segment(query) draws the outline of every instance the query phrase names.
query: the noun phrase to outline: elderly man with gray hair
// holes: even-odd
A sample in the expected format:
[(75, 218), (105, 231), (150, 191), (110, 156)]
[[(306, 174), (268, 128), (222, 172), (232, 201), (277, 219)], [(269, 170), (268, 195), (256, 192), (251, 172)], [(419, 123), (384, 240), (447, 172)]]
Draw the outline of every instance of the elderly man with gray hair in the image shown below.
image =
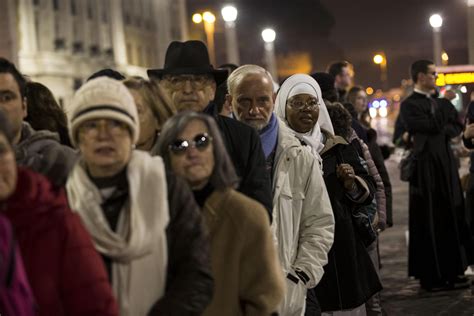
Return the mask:
[(333, 243), (334, 231), (334, 219), (330, 202), (318, 162), (312, 154), (304, 148), (282, 121), (273, 113), (274, 103), (273, 81), (268, 71), (256, 65), (245, 65), (234, 71), (228, 78), (229, 95), (228, 100), (232, 105), (234, 117), (256, 129), (260, 136), (266, 160), (267, 169), (272, 179), (273, 206), (274, 222), (273, 227), (278, 246), (280, 261), (287, 280), (287, 292), (280, 310), (280, 315), (304, 315), (306, 290), (315, 287), (323, 275), (323, 267), (327, 262), (327, 255)]

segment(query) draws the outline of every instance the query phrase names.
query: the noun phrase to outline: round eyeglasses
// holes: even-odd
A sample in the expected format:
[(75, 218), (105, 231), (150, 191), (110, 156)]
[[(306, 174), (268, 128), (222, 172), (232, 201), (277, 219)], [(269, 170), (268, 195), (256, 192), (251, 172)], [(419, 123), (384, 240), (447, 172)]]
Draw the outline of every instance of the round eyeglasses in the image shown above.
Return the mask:
[(178, 139), (173, 142), (168, 146), (171, 152), (177, 155), (181, 155), (185, 153), (189, 148), (193, 147), (200, 151), (204, 151), (209, 145), (212, 141), (212, 137), (206, 133), (202, 133), (204, 134), (199, 134), (194, 137), (193, 140), (186, 140)]

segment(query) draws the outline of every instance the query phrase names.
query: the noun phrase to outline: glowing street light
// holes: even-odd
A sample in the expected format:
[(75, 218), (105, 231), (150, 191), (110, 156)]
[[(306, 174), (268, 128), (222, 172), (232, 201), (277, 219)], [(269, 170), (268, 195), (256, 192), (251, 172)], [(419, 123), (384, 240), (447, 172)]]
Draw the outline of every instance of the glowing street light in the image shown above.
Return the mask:
[(379, 54), (378, 54), (374, 56), (373, 60), (375, 64), (381, 64), (384, 60), (383, 56)]
[(232, 22), (236, 21), (238, 15), (238, 11), (235, 7), (228, 5), (230, 6), (224, 6), (226, 7), (222, 8), (221, 13), (224, 20), (224, 21), (228, 22)]
[(214, 23), (216, 20), (216, 18), (214, 14), (208, 11), (207, 11), (205, 12), (204, 12), (202, 16), (203, 16), (203, 20), (208, 23)]
[(215, 57), (214, 34), (214, 24), (216, 20), (215, 15), (208, 11), (201, 14), (197, 13), (193, 14), (192, 19), (194, 23), (198, 24), (204, 21), (204, 30), (205, 30), (209, 54), (211, 62), (214, 66), (216, 63)]
[(203, 20), (203, 18), (201, 14), (199, 13), (195, 13), (192, 17), (192, 21), (197, 24), (201, 23)]
[(442, 57), (441, 59), (442, 51), (441, 31), (441, 27), (443, 23), (443, 20), (440, 14), (434, 14), (429, 18), (429, 22), (433, 29), (433, 55), (435, 64), (438, 66), (442, 65)]
[(434, 28), (440, 28), (442, 26), (443, 22), (443, 21), (442, 17), (438, 14), (433, 14), (429, 19), (429, 21), (430, 25)]
[(269, 28), (263, 30), (261, 34), (262, 38), (265, 43), (265, 53), (266, 65), (268, 70), (271, 74), (276, 81), (278, 77), (277, 72), (275, 52), (274, 46), (274, 42), (276, 38), (276, 33), (273, 29)]
[(239, 57), (238, 44), (235, 24), (238, 14), (238, 10), (234, 7), (229, 5), (222, 8), (221, 13), (223, 18), (225, 22), (226, 44), (227, 52), (227, 58), (229, 63), (233, 63), (239, 66)]
[(272, 43), (275, 41), (276, 37), (276, 33), (273, 29), (269, 28), (263, 30), (261, 35), (262, 35), (263, 40), (267, 43)]
[(447, 66), (449, 61), (449, 57), (447, 53), (444, 50), (441, 56), (442, 62), (444, 66)]

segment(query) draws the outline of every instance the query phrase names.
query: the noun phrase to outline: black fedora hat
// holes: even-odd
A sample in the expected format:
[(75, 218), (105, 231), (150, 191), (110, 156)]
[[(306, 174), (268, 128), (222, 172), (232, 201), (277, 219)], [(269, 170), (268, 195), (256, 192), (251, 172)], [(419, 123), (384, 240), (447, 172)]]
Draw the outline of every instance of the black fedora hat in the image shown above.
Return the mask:
[(217, 87), (227, 79), (228, 74), (227, 70), (216, 69), (211, 65), (207, 48), (203, 42), (194, 40), (184, 42), (172, 41), (168, 47), (165, 58), (165, 64), (163, 69), (150, 69), (146, 72), (151, 79), (153, 77), (161, 79), (163, 75), (169, 74), (173, 75), (186, 74), (210, 74), (214, 76)]

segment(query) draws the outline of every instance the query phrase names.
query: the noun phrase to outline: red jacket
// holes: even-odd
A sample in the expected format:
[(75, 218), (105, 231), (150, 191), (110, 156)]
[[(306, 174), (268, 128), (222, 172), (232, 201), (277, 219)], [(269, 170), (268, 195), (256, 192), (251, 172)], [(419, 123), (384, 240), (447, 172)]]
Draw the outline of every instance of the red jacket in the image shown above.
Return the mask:
[(74, 315), (118, 315), (118, 310), (102, 260), (94, 248), (89, 235), (83, 226), (79, 216), (70, 211), (64, 191), (53, 187), (45, 177), (26, 169), (19, 168), (17, 188), (12, 196), (0, 205), (0, 208), (12, 223), (24, 261), (25, 268), (38, 306), (39, 315), (49, 316)]

